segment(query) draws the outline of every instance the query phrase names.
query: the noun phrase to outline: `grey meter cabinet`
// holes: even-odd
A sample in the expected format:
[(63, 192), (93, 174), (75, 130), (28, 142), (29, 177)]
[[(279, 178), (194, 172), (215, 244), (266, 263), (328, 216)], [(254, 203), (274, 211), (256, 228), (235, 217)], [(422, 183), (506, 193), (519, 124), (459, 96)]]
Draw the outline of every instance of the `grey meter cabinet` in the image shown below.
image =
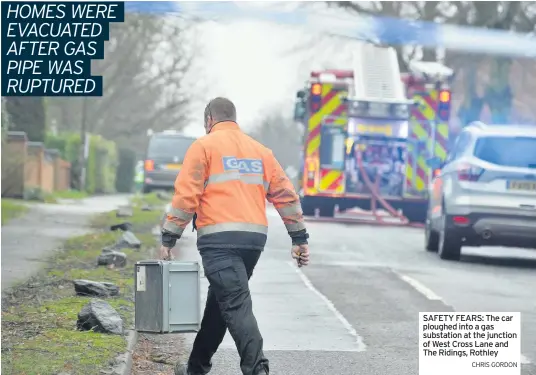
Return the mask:
[(200, 265), (196, 262), (185, 262), (149, 260), (137, 262), (135, 266), (135, 280), (136, 284), (135, 297), (135, 329), (139, 332), (167, 333), (184, 332), (197, 332), (200, 326), (201, 316), (200, 277)]

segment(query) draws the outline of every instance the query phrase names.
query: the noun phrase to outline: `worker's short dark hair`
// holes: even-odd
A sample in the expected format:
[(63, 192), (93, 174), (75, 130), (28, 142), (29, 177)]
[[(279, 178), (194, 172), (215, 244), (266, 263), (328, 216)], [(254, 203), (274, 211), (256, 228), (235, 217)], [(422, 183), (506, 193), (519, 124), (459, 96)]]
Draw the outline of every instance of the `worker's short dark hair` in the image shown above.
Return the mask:
[(218, 97), (211, 100), (206, 106), (204, 114), (204, 118), (205, 124), (208, 122), (208, 118), (211, 117), (215, 122), (230, 121), (236, 122), (236, 109), (234, 104), (228, 98)]

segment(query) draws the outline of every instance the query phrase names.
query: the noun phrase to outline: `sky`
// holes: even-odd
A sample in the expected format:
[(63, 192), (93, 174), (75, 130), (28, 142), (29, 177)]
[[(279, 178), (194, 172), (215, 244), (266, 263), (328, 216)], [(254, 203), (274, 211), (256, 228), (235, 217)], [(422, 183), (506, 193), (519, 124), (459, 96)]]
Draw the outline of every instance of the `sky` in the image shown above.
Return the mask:
[[(218, 96), (227, 96), (236, 103), (239, 124), (245, 129), (251, 129), (267, 111), (285, 111), (291, 117), (296, 91), (302, 88), (312, 69), (351, 69), (353, 47), (360, 42), (319, 34), (321, 28), (344, 35), (351, 30), (360, 30), (367, 34), (374, 29), (366, 19), (353, 16), (340, 10), (326, 8), (325, 3), (308, 3), (307, 10), (310, 15), (303, 25), (293, 27), (251, 19), (238, 21), (232, 17), (225, 22), (204, 22), (198, 25), (197, 40), (202, 57), (194, 72), (195, 77), (208, 82), (207, 88), (197, 95), (201, 97), (192, 105), (193, 117), (202, 121), (203, 110), (209, 99)], [(517, 53), (525, 53), (524, 43), (534, 47), (535, 41), (504, 34), (500, 38), (486, 30), (468, 31), (445, 26), (441, 32), (436, 30), (432, 39), (442, 40), (448, 46), (464, 49), (489, 49), (499, 53), (514, 53), (512, 39), (516, 39)], [(259, 9), (272, 7), (276, 8), (301, 6), (296, 2), (248, 2), (238, 4)], [(195, 122), (184, 131), (191, 135), (198, 136), (203, 134), (202, 124)], [(388, 37), (397, 39), (396, 32), (391, 27)], [(418, 37), (425, 39), (427, 33), (425, 29)], [(491, 37), (495, 43), (488, 43)]]
[[(246, 130), (255, 126), (263, 116), (270, 111), (282, 111), (292, 116), (296, 92), (303, 87), (311, 70), (321, 68), (351, 68), (352, 46), (357, 43), (330, 39), (320, 41), (320, 35), (296, 28), (259, 21), (241, 21), (224, 24), (213, 22), (204, 23), (199, 29), (198, 35), (202, 56), (196, 67), (196, 74), (209, 83), (206, 91), (201, 96), (205, 98), (195, 103), (192, 108), (195, 117), (202, 121), (204, 107), (211, 98), (218, 96), (226, 96), (234, 102), (237, 108), (238, 123)], [(185, 129), (185, 133), (194, 136), (199, 136), (203, 134), (201, 123), (194, 123)]]
[(270, 109), (287, 106), (289, 113), (292, 109), (293, 97), (300, 84), (296, 67), (300, 56), (288, 56), (283, 53), (286, 42), (285, 36), (292, 33), (277, 26), (252, 21), (227, 24), (207, 23), (200, 31), (199, 36), (202, 48), (202, 58), (196, 69), (208, 84), (207, 90), (203, 95), (206, 99), (195, 105), (199, 120), (202, 120), (204, 106), (211, 97), (224, 96), (232, 100), (237, 108), (238, 122), (244, 127), (251, 127), (261, 115)]

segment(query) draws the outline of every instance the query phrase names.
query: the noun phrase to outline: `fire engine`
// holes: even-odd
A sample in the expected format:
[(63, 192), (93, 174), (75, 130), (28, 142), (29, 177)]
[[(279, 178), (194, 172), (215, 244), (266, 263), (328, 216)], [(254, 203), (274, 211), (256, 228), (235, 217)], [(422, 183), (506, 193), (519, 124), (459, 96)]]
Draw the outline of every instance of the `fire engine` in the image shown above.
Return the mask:
[(368, 212), (375, 211), (377, 201), (393, 216), (405, 222), (424, 222), (426, 216), (428, 188), (433, 172), (426, 161), (435, 158), (446, 160), (449, 137), (448, 121), (450, 114), (452, 69), (435, 62), (410, 62), (409, 73), (401, 73), (396, 52), (393, 48), (363, 43), (354, 55), (353, 70), (335, 70), (313, 71), (303, 90), (298, 91), (294, 118), (305, 126), (300, 195), (305, 215), (332, 218), (355, 207)]

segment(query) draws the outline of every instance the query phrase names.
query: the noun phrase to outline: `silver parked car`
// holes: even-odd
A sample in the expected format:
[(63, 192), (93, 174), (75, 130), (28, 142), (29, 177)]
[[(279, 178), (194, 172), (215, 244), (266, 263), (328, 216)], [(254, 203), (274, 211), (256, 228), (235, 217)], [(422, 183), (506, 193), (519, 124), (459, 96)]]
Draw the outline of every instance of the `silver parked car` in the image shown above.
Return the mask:
[(536, 248), (536, 126), (502, 125), (486, 125), (478, 122), (471, 124), (462, 130), (452, 151), (443, 165), (439, 165), (437, 159), (429, 159), (429, 165), (436, 170), (429, 192), (429, 205), (426, 223), (425, 247), (429, 251), (437, 251), (442, 259), (459, 260), (462, 246), (498, 246)]

